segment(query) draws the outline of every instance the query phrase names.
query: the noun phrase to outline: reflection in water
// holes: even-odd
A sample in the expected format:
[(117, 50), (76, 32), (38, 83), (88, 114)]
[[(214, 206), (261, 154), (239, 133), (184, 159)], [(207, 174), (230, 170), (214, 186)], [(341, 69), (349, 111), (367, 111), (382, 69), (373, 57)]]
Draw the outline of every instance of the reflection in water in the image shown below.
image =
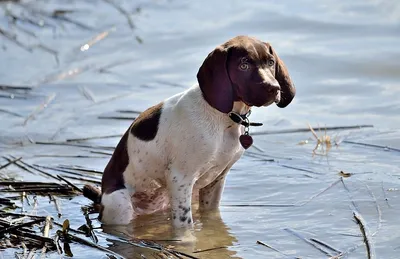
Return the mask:
[[(229, 249), (237, 240), (229, 231), (230, 229), (226, 226), (221, 217), (219, 211), (209, 212), (199, 212), (198, 210), (194, 213), (195, 225), (194, 230), (182, 232), (173, 229), (170, 223), (169, 213), (167, 212), (141, 216), (135, 220), (132, 224), (125, 226), (103, 226), (104, 232), (125, 238), (125, 239), (134, 238), (153, 240), (164, 245), (172, 245), (175, 250), (191, 254), (196, 251), (200, 258), (240, 258), (235, 256), (236, 252)], [(112, 244), (109, 249), (128, 258), (143, 258), (139, 255), (151, 256), (147, 249), (138, 248), (123, 242), (112, 240)], [(199, 251), (211, 249), (210, 251), (199, 252)]]

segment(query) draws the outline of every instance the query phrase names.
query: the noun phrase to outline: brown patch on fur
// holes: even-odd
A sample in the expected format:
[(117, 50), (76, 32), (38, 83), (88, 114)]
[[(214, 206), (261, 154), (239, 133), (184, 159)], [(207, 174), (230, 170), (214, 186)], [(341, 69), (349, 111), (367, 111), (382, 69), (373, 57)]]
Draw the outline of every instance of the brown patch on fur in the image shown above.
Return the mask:
[(127, 130), (121, 139), (116, 148), (113, 154), (104, 171), (102, 179), (102, 192), (108, 194), (109, 194), (117, 190), (124, 189), (125, 187), (124, 183), (123, 174), (129, 162), (129, 158), (127, 150), (127, 142), (128, 138), (129, 130)]
[(154, 139), (157, 134), (163, 103), (160, 103), (156, 105), (149, 108), (145, 111), (140, 114), (133, 123), (131, 127), (130, 132), (136, 137), (141, 140), (146, 141), (150, 141)]
[(83, 193), (84, 197), (85, 197), (91, 200), (96, 204), (99, 204), (101, 200), (101, 190), (98, 188), (94, 186), (86, 184), (83, 188)]
[(158, 198), (162, 197), (163, 193), (161, 188), (159, 188), (154, 191), (150, 193), (142, 192), (135, 192), (132, 196), (135, 208), (136, 207), (142, 209), (148, 209), (150, 204), (155, 204), (159, 200)]

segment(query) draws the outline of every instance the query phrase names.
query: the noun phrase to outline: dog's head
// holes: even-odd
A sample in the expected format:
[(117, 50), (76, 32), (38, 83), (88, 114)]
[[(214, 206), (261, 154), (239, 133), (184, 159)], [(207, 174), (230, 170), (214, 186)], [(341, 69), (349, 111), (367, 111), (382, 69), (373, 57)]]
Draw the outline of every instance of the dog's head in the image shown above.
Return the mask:
[(241, 101), (250, 106), (267, 106), (275, 102), (278, 107), (284, 108), (291, 102), (295, 95), (295, 88), (284, 64), (278, 56), (270, 44), (261, 41), (251, 37), (243, 36), (237, 36), (224, 43), (211, 52), (204, 61), (197, 74), (198, 81), (204, 97), (211, 106), (223, 113), (227, 113), (232, 110), (234, 101)]

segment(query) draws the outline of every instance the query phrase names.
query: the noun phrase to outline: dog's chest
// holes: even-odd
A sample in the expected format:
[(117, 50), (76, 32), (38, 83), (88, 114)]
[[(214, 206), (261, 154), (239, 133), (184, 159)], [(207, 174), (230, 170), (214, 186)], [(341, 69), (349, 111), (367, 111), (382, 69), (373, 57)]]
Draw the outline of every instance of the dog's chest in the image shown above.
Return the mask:
[[(215, 139), (218, 143), (216, 148), (213, 153), (215, 153), (210, 162), (211, 167), (203, 171), (196, 183), (197, 187), (201, 188), (207, 185), (213, 181), (220, 174), (228, 167), (232, 166), (241, 156), (245, 150), (241, 146), (239, 141), (239, 137), (242, 133), (242, 130), (237, 127), (229, 127), (224, 130), (222, 137), (216, 138)], [(218, 138), (221, 141), (217, 141)]]

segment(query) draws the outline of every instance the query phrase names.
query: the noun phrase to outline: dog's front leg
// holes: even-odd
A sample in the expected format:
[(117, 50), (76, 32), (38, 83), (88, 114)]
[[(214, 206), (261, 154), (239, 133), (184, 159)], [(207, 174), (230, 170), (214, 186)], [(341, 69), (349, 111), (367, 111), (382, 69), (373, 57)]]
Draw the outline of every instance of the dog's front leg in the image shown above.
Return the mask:
[(224, 188), (226, 177), (230, 169), (230, 165), (222, 172), (221, 173), (216, 179), (206, 186), (200, 189), (199, 192), (200, 209), (203, 210), (213, 210), (218, 208), (219, 206), (222, 195)]
[(167, 173), (167, 186), (170, 198), (171, 210), (171, 214), (173, 226), (177, 228), (190, 228), (193, 226), (193, 222), (191, 204), (192, 192), (194, 183), (191, 175), (186, 175), (180, 171), (171, 168)]

